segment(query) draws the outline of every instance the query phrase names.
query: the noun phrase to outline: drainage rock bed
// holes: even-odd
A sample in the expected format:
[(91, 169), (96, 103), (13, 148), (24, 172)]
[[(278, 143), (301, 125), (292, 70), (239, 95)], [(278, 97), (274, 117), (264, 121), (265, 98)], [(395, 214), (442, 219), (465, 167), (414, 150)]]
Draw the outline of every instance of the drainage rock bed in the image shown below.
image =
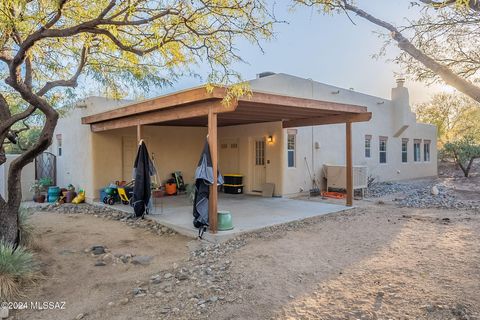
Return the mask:
[(459, 199), (454, 195), (454, 191), (437, 184), (438, 194), (432, 194), (431, 187), (417, 189), (413, 188), (406, 192), (404, 197), (393, 199), (401, 207), (424, 208), (462, 209), (471, 210), (480, 212), (480, 200), (463, 200)]
[(84, 203), (82, 204), (66, 204), (58, 205), (52, 204), (40, 206), (33, 206), (28, 208), (29, 210), (36, 211), (41, 211), (54, 212), (66, 214), (88, 214), (93, 215), (96, 217), (112, 220), (117, 220), (123, 222), (132, 227), (137, 228), (142, 228), (150, 230), (150, 231), (159, 235), (172, 235), (176, 233), (175, 231), (151, 219), (131, 219), (129, 213), (114, 209), (109, 207), (94, 205)]
[[(475, 199), (461, 199), (456, 196), (456, 191), (441, 184), (438, 180), (426, 181), (421, 181), (404, 182), (400, 183), (394, 182), (385, 182), (373, 184), (367, 191), (367, 197), (372, 198), (380, 198), (392, 195), (397, 195), (393, 200), (399, 207), (424, 208), (462, 209), (480, 211), (480, 195)], [(432, 192), (432, 188), (436, 188), (436, 192)]]

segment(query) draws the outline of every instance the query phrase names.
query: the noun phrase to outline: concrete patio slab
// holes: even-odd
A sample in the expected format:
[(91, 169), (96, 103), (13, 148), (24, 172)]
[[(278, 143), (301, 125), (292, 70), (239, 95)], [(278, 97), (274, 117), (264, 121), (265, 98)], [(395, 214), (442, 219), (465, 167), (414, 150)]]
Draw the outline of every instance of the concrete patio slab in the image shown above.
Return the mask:
[[(227, 210), (231, 212), (234, 226), (234, 230), (224, 231), (220, 231), (214, 234), (207, 231), (204, 235), (204, 239), (213, 242), (222, 242), (246, 232), (250, 232), (269, 227), (290, 222), (350, 209), (352, 207), (315, 201), (302, 200), (283, 198), (263, 198), (258, 196), (244, 195), (234, 195), (220, 194), (218, 210)], [(162, 198), (156, 201), (154, 211), (146, 218), (153, 219), (183, 235), (196, 238), (199, 230), (193, 227), (192, 205), (185, 195), (174, 196)], [(127, 212), (133, 212), (131, 207), (119, 204), (112, 207)]]

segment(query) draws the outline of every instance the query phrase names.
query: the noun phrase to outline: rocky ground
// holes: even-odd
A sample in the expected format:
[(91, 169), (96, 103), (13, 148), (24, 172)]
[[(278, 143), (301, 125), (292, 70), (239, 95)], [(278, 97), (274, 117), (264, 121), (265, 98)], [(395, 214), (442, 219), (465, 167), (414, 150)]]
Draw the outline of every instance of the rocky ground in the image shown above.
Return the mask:
[[(40, 258), (46, 269), (47, 279), (26, 293), (31, 300), (62, 299), (68, 301), (66, 311), (25, 311), (14, 313), (11, 319), (290, 319), (480, 319), (480, 215), (477, 207), (469, 205), (478, 200), (477, 184), (459, 177), (448, 176), (433, 180), (422, 180), (380, 185), (370, 193), (373, 198), (358, 202), (358, 207), (352, 210), (273, 227), (239, 237), (222, 244), (214, 244), (185, 238), (153, 222), (128, 220), (124, 213), (89, 206), (50, 208), (34, 215), (40, 239)], [(439, 194), (432, 194), (433, 185)]]
[(398, 206), (416, 208), (432, 208), (457, 209), (480, 210), (480, 161), (476, 161), (471, 171), (470, 177), (466, 178), (463, 175), (452, 163), (442, 163), (439, 168), (439, 177), (435, 179), (424, 179), (396, 182), (373, 183), (367, 190), (367, 198), (385, 198), (393, 200)]

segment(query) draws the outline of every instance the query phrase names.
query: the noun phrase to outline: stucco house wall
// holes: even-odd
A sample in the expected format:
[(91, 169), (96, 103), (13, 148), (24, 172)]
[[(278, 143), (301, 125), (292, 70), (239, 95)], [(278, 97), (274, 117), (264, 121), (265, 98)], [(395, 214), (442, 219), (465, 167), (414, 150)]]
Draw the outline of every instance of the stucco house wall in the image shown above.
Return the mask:
[[(352, 124), (353, 160), (354, 165), (366, 165), (370, 175), (378, 181), (400, 180), (437, 175), (436, 126), (416, 123), (415, 116), (410, 109), (408, 91), (401, 83), (392, 90), (392, 99), (380, 98), (285, 74), (275, 74), (250, 81), (252, 90), (319, 100), (353, 104), (366, 106), (372, 113), (372, 121)], [(318, 181), (322, 182), (324, 164), (345, 165), (345, 124), (283, 129), (280, 121), (218, 128), (219, 148), (223, 141), (235, 141), (238, 145), (238, 158), (236, 171), (244, 176), (245, 192), (252, 192), (252, 185), (255, 139), (272, 137), (272, 141), (265, 144), (265, 181), (275, 185), (274, 196), (294, 195), (313, 187), (308, 168)], [(81, 117), (116, 108), (130, 101), (115, 101), (97, 97), (91, 97), (86, 99), (67, 116), (60, 120), (55, 133), (61, 135), (62, 155), (57, 158), (58, 168), (58, 184), (62, 186), (71, 183), (86, 190), (88, 202), (98, 198), (100, 188), (115, 180), (131, 180), (130, 172), (136, 147), (131, 144), (136, 142), (136, 128), (127, 128), (92, 134), (89, 126), (81, 124)], [(144, 126), (143, 135), (150, 152), (155, 155), (159, 177), (162, 182), (168, 179), (172, 171), (181, 170), (186, 183), (192, 183), (195, 168), (207, 134), (207, 128)], [(287, 164), (287, 135), (293, 131), (296, 135), (295, 167), (289, 168)], [(379, 164), (379, 137), (387, 137), (387, 163)], [(420, 162), (413, 162), (413, 145), (415, 138), (422, 141)], [(228, 159), (222, 159), (222, 151), (219, 150), (219, 168), (222, 173), (232, 173)], [(408, 139), (408, 163), (402, 163), (401, 139)], [(423, 142), (431, 140), (430, 162), (423, 161)], [(371, 158), (365, 158), (365, 135), (371, 135)], [(59, 140), (55, 139), (51, 152), (58, 154)]]
[[(401, 82), (397, 87), (392, 89), (392, 100), (368, 95), (345, 89), (285, 74), (275, 74), (250, 81), (250, 85), (253, 90), (305, 98), (344, 103), (366, 106), (372, 114), (372, 119), (368, 122), (352, 123), (353, 165), (367, 165), (370, 175), (378, 181), (390, 181), (432, 176), (437, 176), (436, 126), (416, 123), (415, 114), (411, 112), (408, 91)], [(296, 165), (293, 169), (288, 167), (286, 157), (284, 157), (284, 176), (283, 195), (297, 194), (312, 187), (311, 179), (306, 165), (318, 181), (322, 181), (324, 164), (345, 165), (345, 125), (341, 124), (317, 126), (296, 128)], [(380, 137), (387, 137), (387, 163), (383, 164), (379, 163), (379, 145)], [(421, 139), (421, 162), (413, 162), (413, 144), (415, 139)], [(402, 139), (409, 139), (408, 146), (408, 163), (402, 163), (401, 154)], [(423, 144), (425, 140), (430, 140), (430, 162), (423, 161)], [(365, 158), (365, 135), (371, 135), (371, 158)], [(283, 147), (286, 154), (288, 129), (283, 129)], [(319, 149), (315, 148), (315, 143), (319, 143)]]
[[(23, 201), (32, 200), (34, 194), (30, 190), (30, 185), (34, 182), (35, 178), (35, 166), (33, 161), (24, 167), (22, 171), (21, 179), (22, 199)], [(13, 160), (14, 160), (19, 156), (14, 154), (7, 154), (6, 156), (7, 160), (4, 164), (0, 165), (0, 194), (6, 201), (8, 198), (8, 171)]]

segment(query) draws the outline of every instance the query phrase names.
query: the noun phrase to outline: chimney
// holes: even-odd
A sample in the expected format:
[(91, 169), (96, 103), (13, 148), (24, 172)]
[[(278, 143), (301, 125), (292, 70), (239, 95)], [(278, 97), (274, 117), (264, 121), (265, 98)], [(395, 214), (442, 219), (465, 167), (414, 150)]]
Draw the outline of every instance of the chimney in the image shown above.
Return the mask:
[(411, 111), (409, 100), (409, 94), (408, 89), (404, 87), (405, 81), (405, 77), (397, 77), (396, 82), (397, 86), (391, 89), (391, 97), (393, 109), (393, 117), (394, 137), (398, 137), (408, 128), (410, 124), (415, 123), (415, 115)]
[(405, 78), (401, 76), (402, 77), (397, 77), (396, 82), (397, 83), (397, 87), (404, 87), (405, 79)]

